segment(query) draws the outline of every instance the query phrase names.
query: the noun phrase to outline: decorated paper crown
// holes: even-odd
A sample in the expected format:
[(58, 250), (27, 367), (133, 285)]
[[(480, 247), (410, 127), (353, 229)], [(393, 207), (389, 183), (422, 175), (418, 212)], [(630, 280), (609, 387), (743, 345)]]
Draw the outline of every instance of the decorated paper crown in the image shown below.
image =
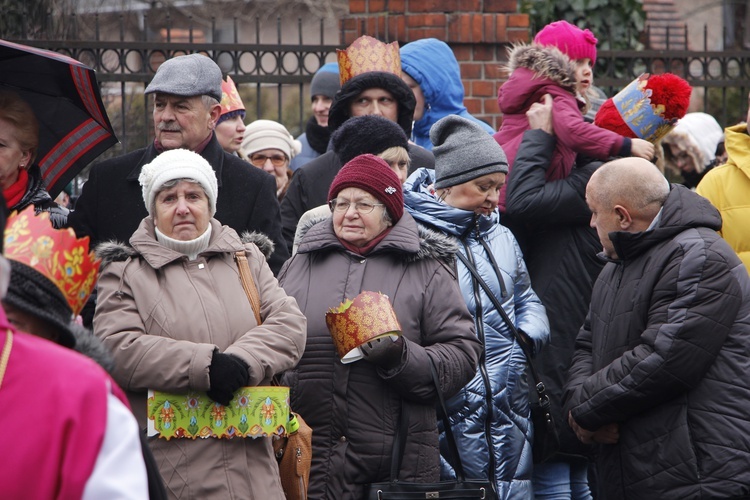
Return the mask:
[(612, 98), (605, 101), (596, 114), (594, 124), (629, 138), (639, 138), (656, 143), (673, 129), (678, 120), (686, 114), (689, 104), (692, 89), (687, 81), (673, 74), (651, 75), (645, 72)]
[(235, 84), (229, 75), (226, 76), (226, 81), (222, 80), (221, 89), (222, 87), (221, 111), (221, 115), (234, 111), (246, 110), (240, 97)]
[(342, 86), (353, 77), (369, 72), (385, 72), (394, 74), (400, 78), (401, 74), (401, 65), (398, 41), (386, 44), (372, 37), (366, 35), (358, 38), (348, 47), (344, 50), (337, 49), (340, 80)]
[(353, 299), (341, 303), (338, 307), (332, 308), (326, 313), (326, 323), (340, 358), (344, 363), (359, 360), (362, 356), (359, 346), (368, 341), (387, 335), (400, 335), (401, 329), (400, 325), (387, 295), (375, 292), (363, 291)]
[(35, 270), (51, 281), (62, 293), (76, 316), (80, 313), (95, 285), (100, 264), (93, 252), (89, 252), (89, 237), (77, 239), (72, 229), (54, 229), (49, 219), (49, 215), (46, 211), (35, 217), (33, 205), (20, 212), (13, 212), (6, 223), (4, 255)]

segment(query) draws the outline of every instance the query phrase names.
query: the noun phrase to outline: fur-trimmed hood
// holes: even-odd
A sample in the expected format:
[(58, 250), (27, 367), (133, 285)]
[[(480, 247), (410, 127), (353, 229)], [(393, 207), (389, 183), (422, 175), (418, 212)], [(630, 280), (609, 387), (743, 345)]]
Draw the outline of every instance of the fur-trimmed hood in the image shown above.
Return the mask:
[(509, 78), (500, 88), (498, 95), (498, 103), (503, 113), (518, 113), (528, 108), (532, 102), (538, 102), (541, 94), (546, 93), (545, 87), (552, 85), (560, 87), (575, 97), (576, 93), (575, 66), (572, 61), (557, 48), (549, 46), (544, 47), (533, 44), (516, 44), (508, 49), (508, 64), (503, 68), (509, 72)]
[[(419, 244), (415, 251), (403, 251), (405, 261), (414, 262), (426, 259), (434, 259), (450, 266), (455, 264), (455, 255), (458, 250), (458, 242), (455, 238), (417, 223), (409, 216), (403, 229), (410, 230), (412, 223), (416, 226)], [(321, 231), (326, 231), (327, 226), (332, 234), (332, 224), (330, 216), (320, 216), (316, 218), (311, 218), (303, 222), (302, 226), (297, 228), (300, 239), (300, 252), (314, 251), (318, 245), (312, 244), (305, 245), (305, 236), (315, 226), (321, 224), (311, 236), (316, 239)]]
[[(125, 243), (113, 240), (98, 244), (95, 249), (96, 256), (101, 260), (101, 264), (100, 268), (103, 269), (112, 262), (121, 262), (140, 255), (132, 246)], [(244, 231), (240, 238), (243, 244), (252, 243), (256, 245), (267, 260), (273, 254), (274, 246), (272, 240), (262, 233)]]

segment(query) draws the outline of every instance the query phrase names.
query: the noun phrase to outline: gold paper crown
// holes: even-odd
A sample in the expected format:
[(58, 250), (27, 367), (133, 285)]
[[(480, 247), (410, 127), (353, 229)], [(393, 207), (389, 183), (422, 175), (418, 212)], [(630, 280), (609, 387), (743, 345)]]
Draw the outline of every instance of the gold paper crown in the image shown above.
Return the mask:
[(366, 35), (358, 38), (348, 47), (344, 50), (337, 49), (337, 54), (340, 78), (340, 82), (342, 86), (350, 79), (361, 74), (369, 72), (386, 72), (401, 77), (401, 65), (398, 41), (386, 44), (372, 37)]
[(397, 318), (387, 295), (376, 292), (363, 291), (353, 299), (346, 301), (335, 308), (331, 308), (326, 314), (326, 323), (340, 358), (344, 357), (349, 351), (374, 338), (389, 333), (400, 334), (401, 328)]
[(95, 284), (100, 264), (93, 252), (89, 252), (89, 237), (76, 238), (74, 231), (69, 228), (57, 230), (53, 228), (46, 211), (35, 217), (33, 205), (20, 212), (13, 212), (8, 220), (4, 235), (4, 253), (7, 258), (31, 267), (55, 284), (69, 303), (74, 315), (78, 315), (85, 304)]
[(244, 105), (240, 97), (235, 84), (228, 74), (226, 81), (222, 80), (221, 89), (222, 87), (221, 115), (234, 111), (245, 110)]

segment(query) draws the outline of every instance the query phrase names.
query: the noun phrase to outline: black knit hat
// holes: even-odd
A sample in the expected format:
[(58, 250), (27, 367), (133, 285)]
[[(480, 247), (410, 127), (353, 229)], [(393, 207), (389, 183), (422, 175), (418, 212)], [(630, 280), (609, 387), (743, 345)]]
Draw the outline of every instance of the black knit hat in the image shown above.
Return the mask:
[(406, 149), (408, 145), (408, 140), (406, 135), (399, 125), (386, 118), (376, 115), (368, 115), (351, 118), (333, 133), (331, 138), (334, 151), (344, 165), (357, 156), (364, 154), (378, 155), (392, 147), (401, 147)]
[(65, 297), (53, 283), (37, 271), (26, 265), (11, 259), (11, 278), (7, 294), (3, 301), (27, 313), (45, 321), (55, 328), (59, 333), (58, 344), (72, 349), (75, 345), (75, 338), (71, 330), (72, 310)]

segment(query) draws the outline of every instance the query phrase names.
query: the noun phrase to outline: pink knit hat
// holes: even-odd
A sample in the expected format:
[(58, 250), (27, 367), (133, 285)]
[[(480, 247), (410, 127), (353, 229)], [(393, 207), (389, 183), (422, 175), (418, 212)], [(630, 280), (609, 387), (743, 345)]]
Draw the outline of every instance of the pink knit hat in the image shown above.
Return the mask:
[(534, 39), (534, 43), (544, 46), (555, 46), (572, 60), (589, 58), (595, 64), (597, 54), (596, 45), (598, 41), (591, 31), (587, 29), (582, 30), (576, 26), (571, 24), (566, 21), (561, 20), (549, 24), (539, 31)]
[(328, 200), (335, 198), (339, 192), (348, 187), (356, 187), (369, 193), (382, 203), (395, 223), (402, 217), (404, 209), (404, 203), (402, 187), (399, 178), (384, 160), (371, 154), (364, 154), (354, 158), (344, 165), (334, 179), (329, 189)]

